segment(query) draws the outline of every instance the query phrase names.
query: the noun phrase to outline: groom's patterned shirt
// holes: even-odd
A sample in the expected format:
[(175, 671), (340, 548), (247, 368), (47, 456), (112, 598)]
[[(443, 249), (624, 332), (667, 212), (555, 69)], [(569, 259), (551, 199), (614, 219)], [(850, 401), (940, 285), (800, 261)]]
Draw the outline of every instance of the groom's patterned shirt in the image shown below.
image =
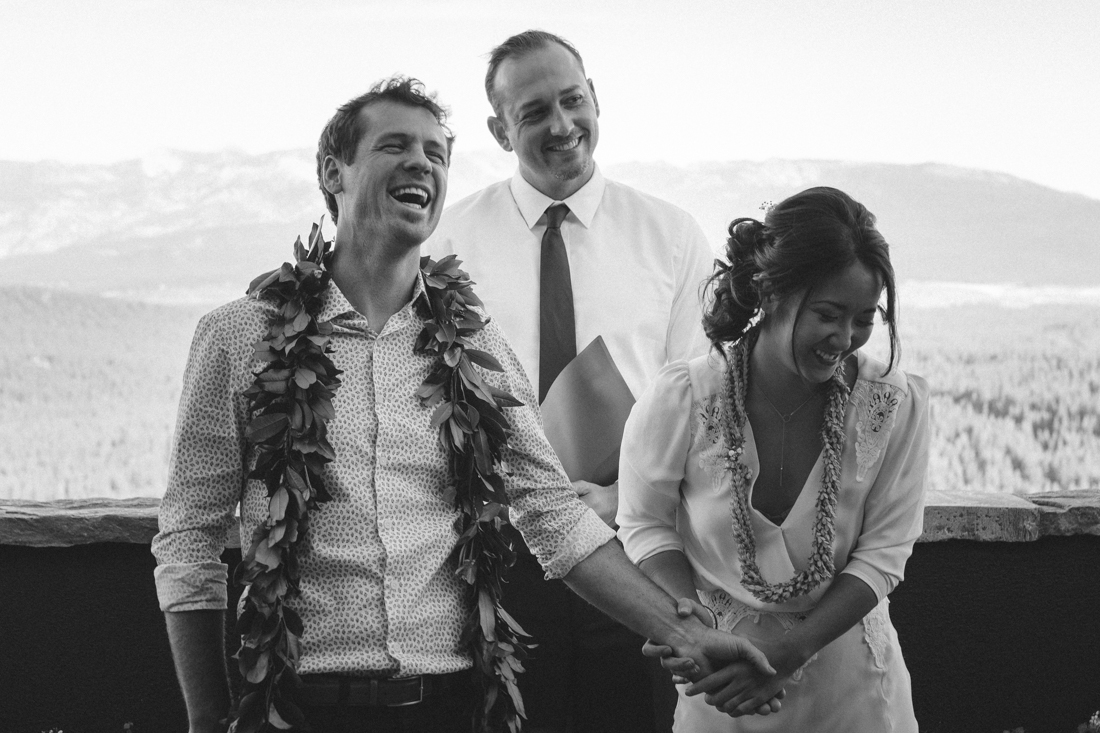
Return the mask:
[[(412, 353), (423, 322), (414, 305), (424, 292), (419, 277), (412, 301), (389, 319), (378, 334), (333, 285), (329, 287), (319, 319), (334, 323), (333, 361), (344, 373), (334, 401), (337, 417), (329, 423), (329, 440), (338, 456), (323, 473), (331, 498), (312, 515), (308, 536), (301, 544), (302, 595), (290, 603), (305, 622), (300, 673), (444, 674), (472, 666), (459, 637), (469, 612), (466, 583), (455, 575), (456, 510), (442, 498), (450, 480), (446, 453), (430, 423), (431, 409), (422, 407), (414, 394), (431, 369), (433, 358)], [(262, 364), (253, 359), (253, 344), (265, 334), (274, 305), (246, 297), (215, 310), (199, 322), (186, 369), (167, 487), (153, 549), (157, 559), (156, 582), (162, 611), (225, 609), (227, 567), (219, 560), (239, 502), (241, 543), (247, 548), (254, 528), (267, 516), (267, 496), (263, 483), (245, 479), (253, 459), (244, 437), (248, 401), (243, 395)], [(505, 368), (503, 373), (482, 372), (486, 381), (515, 395), (526, 406), (505, 409), (513, 429), (506, 458), (511, 475), (505, 477), (513, 521), (551, 577), (559, 578), (614, 535), (577, 497), (543, 434), (532, 387), (498, 327), (492, 321), (472, 339), (472, 347), (494, 354)]]

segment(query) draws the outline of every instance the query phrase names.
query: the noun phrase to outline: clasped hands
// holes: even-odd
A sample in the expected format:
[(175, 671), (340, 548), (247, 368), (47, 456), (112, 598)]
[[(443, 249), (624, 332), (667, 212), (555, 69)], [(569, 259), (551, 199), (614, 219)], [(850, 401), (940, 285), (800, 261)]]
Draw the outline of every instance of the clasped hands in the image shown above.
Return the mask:
[[(683, 618), (694, 616), (708, 629), (705, 639), (696, 645), (695, 653), (681, 649), (687, 656), (675, 656), (672, 648), (647, 642), (643, 648), (643, 655), (662, 658), (662, 666), (671, 671), (679, 684), (689, 684), (686, 695), (706, 694), (705, 701), (733, 717), (751, 714), (766, 715), (779, 711), (785, 692), (783, 685), (787, 675), (778, 674), (769, 663), (767, 656), (745, 637), (719, 631), (713, 627), (714, 619), (710, 611), (693, 599), (683, 598), (677, 603), (677, 614)], [(579, 498), (592, 509), (610, 526), (614, 528), (618, 501), (618, 482), (603, 486), (585, 481), (574, 481), (573, 486)], [(757, 640), (757, 644), (765, 645), (764, 640)]]
[[(704, 694), (706, 702), (732, 717), (754, 714), (763, 715), (779, 712), (785, 693), (784, 684), (789, 675), (778, 672), (771, 665), (766, 655), (745, 637), (720, 631), (713, 627), (714, 619), (708, 609), (692, 599), (683, 598), (678, 601), (677, 614), (684, 618), (695, 616), (709, 630), (694, 650), (679, 650), (684, 656), (676, 656), (672, 647), (646, 642), (643, 648), (643, 655), (661, 658), (662, 666), (672, 672), (677, 683), (689, 685), (685, 691), (688, 696)], [(773, 646), (761, 640), (756, 641), (766, 648)]]

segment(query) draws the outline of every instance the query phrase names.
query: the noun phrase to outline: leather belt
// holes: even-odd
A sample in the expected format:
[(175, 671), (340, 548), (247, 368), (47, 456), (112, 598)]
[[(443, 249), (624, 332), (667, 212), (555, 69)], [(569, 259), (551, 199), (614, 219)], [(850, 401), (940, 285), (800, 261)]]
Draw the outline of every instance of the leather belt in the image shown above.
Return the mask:
[(398, 678), (375, 678), (328, 674), (302, 675), (303, 686), (300, 699), (304, 705), (317, 707), (344, 705), (348, 706), (391, 707), (414, 705), (431, 698), (441, 696), (459, 689), (468, 682), (471, 673), (467, 670), (443, 675), (426, 675)]

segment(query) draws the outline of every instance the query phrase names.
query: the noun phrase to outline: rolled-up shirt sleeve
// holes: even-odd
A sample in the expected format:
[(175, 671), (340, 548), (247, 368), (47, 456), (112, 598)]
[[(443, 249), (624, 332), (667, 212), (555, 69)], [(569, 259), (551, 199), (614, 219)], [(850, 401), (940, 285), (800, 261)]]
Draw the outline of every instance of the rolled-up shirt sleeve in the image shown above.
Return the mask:
[(862, 529), (846, 566), (841, 572), (859, 577), (873, 589), (880, 601), (889, 594), (904, 577), (904, 567), (915, 543), (922, 533), (924, 501), (929, 455), (930, 427), (929, 386), (922, 377), (908, 375), (908, 392), (899, 406), (880, 470), (866, 499)]
[(491, 323), (486, 329), (495, 353), (505, 370), (503, 374), (487, 375), (488, 380), (507, 390), (524, 405), (504, 410), (512, 430), (505, 458), (510, 472), (503, 478), (509, 499), (511, 520), (546, 573), (546, 579), (558, 579), (567, 575), (572, 568), (614, 537), (614, 532), (577, 495), (559, 460), (544, 434), (536, 396), (515, 354), (505, 341), (502, 333), (496, 323)]
[(223, 332), (218, 310), (201, 318), (191, 348), (185, 373), (170, 463), (168, 485), (160, 508), (159, 531), (151, 544), (158, 566), (154, 572), (160, 608), (164, 611), (182, 611), (227, 608), (227, 566), (219, 561), (229, 532), (236, 525), (235, 512), (239, 499), (244, 471), (243, 404), (234, 383), (239, 377), (241, 360), (248, 356), (233, 352)]
[(681, 501), (680, 490), (691, 440), (689, 423), (692, 401), (692, 390), (687, 362), (677, 360), (663, 368), (632, 410), (624, 432), (620, 461), (618, 514), (619, 536), (631, 561), (637, 563), (661, 552), (672, 550), (684, 551), (683, 542), (676, 528), (677, 509)]

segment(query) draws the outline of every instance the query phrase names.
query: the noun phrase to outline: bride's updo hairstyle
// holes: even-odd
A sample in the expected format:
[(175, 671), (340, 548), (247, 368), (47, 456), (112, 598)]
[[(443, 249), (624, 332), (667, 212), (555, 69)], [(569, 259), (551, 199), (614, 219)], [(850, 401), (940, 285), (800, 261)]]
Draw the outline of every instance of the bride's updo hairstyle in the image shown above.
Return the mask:
[(886, 304), (878, 309), (890, 335), (890, 369), (894, 363), (899, 343), (896, 325), (896, 292), (894, 271), (890, 261), (888, 244), (875, 227), (875, 217), (862, 205), (840, 190), (828, 187), (815, 187), (789, 197), (767, 211), (763, 222), (750, 218), (737, 218), (730, 224), (726, 250), (727, 263), (716, 259), (714, 272), (705, 285), (714, 293), (703, 317), (704, 331), (714, 346), (742, 339), (760, 313), (764, 299), (773, 295), (781, 303), (795, 294), (802, 293), (795, 316), (796, 324), (816, 286), (857, 260), (881, 277), (886, 293)]

